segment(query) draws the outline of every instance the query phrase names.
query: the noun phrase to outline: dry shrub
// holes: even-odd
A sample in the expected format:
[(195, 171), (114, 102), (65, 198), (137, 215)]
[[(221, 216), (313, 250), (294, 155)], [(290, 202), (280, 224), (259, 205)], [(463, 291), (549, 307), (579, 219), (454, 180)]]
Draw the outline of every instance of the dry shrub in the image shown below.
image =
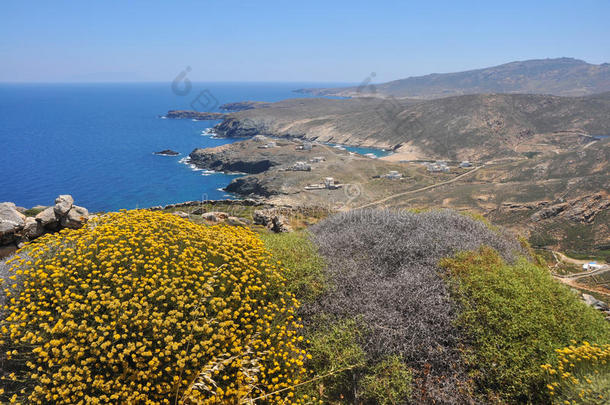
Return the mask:
[(315, 330), (321, 326), (317, 320), (321, 314), (337, 319), (362, 319), (368, 331), (361, 343), (365, 350), (369, 362), (376, 363), (390, 355), (399, 355), (415, 372), (415, 388), (412, 398), (414, 402), (467, 403), (474, 401), (470, 393), (470, 385), (460, 357), (461, 332), (455, 323), (459, 309), (451, 299), (438, 262), (460, 251), (474, 250), (485, 244), (493, 248), (510, 261), (523, 252), (519, 244), (515, 239), (472, 218), (450, 211), (431, 211), (419, 214), (384, 210), (359, 210), (335, 215), (312, 227), (313, 238), (326, 262), (331, 288), (315, 302), (305, 306), (302, 311), (308, 330)]

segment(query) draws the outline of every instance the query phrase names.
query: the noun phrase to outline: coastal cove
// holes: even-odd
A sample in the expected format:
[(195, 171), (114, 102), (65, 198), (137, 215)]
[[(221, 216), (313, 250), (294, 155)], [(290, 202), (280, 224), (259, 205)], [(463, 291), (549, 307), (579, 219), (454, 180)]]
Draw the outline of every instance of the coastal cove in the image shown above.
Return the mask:
[[(219, 146), (237, 141), (233, 139), (216, 139), (207, 132), (220, 120), (203, 121), (162, 119), (162, 114), (171, 109), (193, 110), (193, 102), (200, 111), (221, 112), (218, 107), (225, 103), (247, 100), (272, 102), (295, 97), (293, 89), (302, 87), (303, 83), (194, 83), (188, 95), (174, 94), (170, 83), (105, 84), (0, 84), (0, 141), (3, 151), (0, 168), (3, 175), (0, 179), (0, 201), (11, 201), (21, 206), (29, 207), (50, 202), (59, 194), (70, 194), (92, 212), (155, 206), (200, 199), (222, 199), (234, 197), (222, 190), (236, 175), (196, 170), (183, 161), (194, 148)], [(154, 154), (166, 150), (176, 151), (180, 155), (168, 156)]]

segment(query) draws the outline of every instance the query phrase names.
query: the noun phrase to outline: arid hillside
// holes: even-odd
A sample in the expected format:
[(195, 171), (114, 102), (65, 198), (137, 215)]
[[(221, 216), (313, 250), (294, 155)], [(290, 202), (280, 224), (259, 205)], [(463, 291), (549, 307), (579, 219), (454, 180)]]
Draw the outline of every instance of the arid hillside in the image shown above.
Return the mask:
[(555, 58), (509, 62), (498, 66), (453, 73), (437, 73), (386, 82), (375, 86), (314, 89), (301, 89), (297, 92), (320, 95), (349, 96), (375, 95), (429, 99), (458, 95), (482, 93), (515, 93), (548, 94), (567, 96), (581, 96), (610, 90), (610, 64), (606, 63), (597, 65), (571, 58)]
[(610, 134), (610, 92), (586, 97), (563, 97), (543, 95), (509, 94), (482, 94), (451, 97), (423, 102), (408, 100), (365, 98), (337, 100), (323, 99), (288, 100), (230, 114), (215, 128), (218, 135), (226, 137), (248, 137), (259, 134), (281, 137), (291, 137), (327, 142), (391, 149), (398, 153), (395, 157), (402, 160), (423, 159), (454, 159), (479, 161), (518, 156), (524, 153), (568, 150), (590, 143), (595, 135)]

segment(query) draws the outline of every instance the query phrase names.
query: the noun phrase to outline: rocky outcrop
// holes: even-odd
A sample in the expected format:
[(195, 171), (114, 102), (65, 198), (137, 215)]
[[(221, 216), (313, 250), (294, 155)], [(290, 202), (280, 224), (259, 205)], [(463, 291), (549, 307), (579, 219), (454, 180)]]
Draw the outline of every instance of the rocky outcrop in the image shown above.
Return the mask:
[(602, 301), (597, 299), (589, 294), (583, 293), (582, 298), (585, 303), (591, 307), (597, 310), (602, 312), (608, 321), (610, 318), (610, 306), (606, 303)]
[(256, 176), (247, 176), (234, 179), (225, 187), (225, 191), (241, 195), (267, 198), (279, 193), (278, 190), (266, 187), (261, 180), (261, 179)]
[(214, 127), (215, 132), (217, 137), (230, 138), (249, 138), (261, 134), (265, 134), (282, 135), (271, 129), (262, 121), (255, 119), (248, 119), (226, 118), (224, 121)]
[(291, 141), (275, 141), (273, 147), (260, 148), (260, 146), (269, 145), (269, 139), (262, 136), (257, 136), (250, 140), (212, 148), (199, 148), (194, 150), (189, 156), (189, 162), (201, 168), (217, 171), (228, 172), (235, 172), (251, 174), (257, 174), (267, 171), (273, 167), (280, 166), (292, 166), (298, 161), (308, 157), (308, 154), (294, 151), (299, 144)]
[(73, 196), (69, 195), (60, 195), (55, 201), (55, 206), (53, 207), (56, 215), (60, 218), (66, 216), (72, 207), (74, 202)]
[(270, 208), (272, 209), (258, 210), (254, 211), (253, 216), (254, 223), (264, 226), (274, 232), (278, 233), (287, 232), (291, 232), (292, 229), (283, 213), (283, 208)]
[(597, 214), (602, 211), (610, 208), (610, 199), (607, 192), (601, 192), (595, 194), (551, 205), (542, 209), (531, 216), (532, 221), (539, 221), (560, 216), (574, 222), (585, 223), (592, 223)]
[(13, 242), (16, 238), (16, 233), (24, 227), (26, 216), (17, 211), (15, 204), (10, 202), (5, 202), (0, 204), (0, 244), (7, 244)]
[(190, 110), (169, 110), (165, 116), (166, 118), (173, 119), (184, 119), (207, 120), (217, 120), (225, 118), (225, 113), (206, 112), (202, 112)]
[(34, 217), (28, 217), (21, 213), (14, 203), (8, 202), (0, 203), (0, 251), (9, 254), (16, 250), (22, 243), (33, 240), (46, 233), (60, 230), (64, 228), (77, 229), (83, 226), (89, 220), (89, 214), (87, 209), (74, 205), (74, 199), (69, 195), (61, 195), (57, 197), (54, 205), (43, 209)]

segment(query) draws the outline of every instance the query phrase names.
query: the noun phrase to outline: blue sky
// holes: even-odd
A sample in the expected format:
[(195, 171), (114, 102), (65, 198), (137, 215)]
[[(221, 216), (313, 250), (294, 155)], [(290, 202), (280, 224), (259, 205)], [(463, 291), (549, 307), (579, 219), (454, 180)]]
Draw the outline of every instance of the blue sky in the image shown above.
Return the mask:
[(3, 0), (0, 14), (0, 81), (170, 81), (187, 66), (191, 67), (190, 79), (202, 81), (300, 81), (359, 82), (374, 71), (378, 82), (435, 72), (450, 72), (495, 65), (515, 60), (567, 56), (583, 59), (591, 63), (610, 62), (610, 1), (425, 1), (421, 2), (391, 1), (226, 1), (23, 1)]

